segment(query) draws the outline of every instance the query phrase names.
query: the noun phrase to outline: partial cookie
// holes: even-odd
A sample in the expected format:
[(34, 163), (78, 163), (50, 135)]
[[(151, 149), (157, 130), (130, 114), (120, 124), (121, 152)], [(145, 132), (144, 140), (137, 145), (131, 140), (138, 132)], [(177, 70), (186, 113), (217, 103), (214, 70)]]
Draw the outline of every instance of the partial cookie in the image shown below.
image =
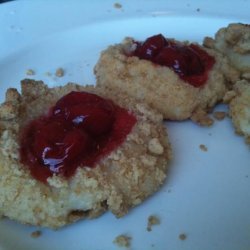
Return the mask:
[[(125, 39), (123, 43), (112, 46), (103, 51), (95, 68), (95, 72), (97, 80), (97, 85), (102, 86), (102, 85), (118, 89), (125, 92), (137, 100), (145, 102), (162, 113), (165, 119), (176, 120), (182, 120), (191, 118), (199, 123), (203, 123), (202, 121), (208, 111), (218, 102), (222, 99), (227, 89), (227, 82), (237, 80), (238, 76), (237, 72), (230, 67), (226, 59), (220, 54), (213, 50), (204, 48), (196, 44), (183, 43), (170, 39), (166, 39), (161, 35), (157, 35), (149, 38), (143, 43), (134, 41), (132, 38)], [(166, 57), (164, 53), (168, 53)]]
[(250, 79), (250, 24), (235, 23), (231, 23), (226, 27), (219, 29), (215, 35), (214, 39), (208, 37), (204, 39), (204, 46), (215, 49), (227, 56), (230, 62), (240, 73), (243, 78)]
[(246, 142), (250, 144), (250, 82), (245, 80), (241, 80), (241, 81), (236, 82), (235, 87), (234, 85), (235, 96), (231, 101), (229, 105), (230, 113), (235, 129), (237, 133), (244, 136), (246, 140)]
[[(165, 128), (162, 122), (162, 116), (142, 103), (136, 102), (125, 95), (108, 89), (91, 87), (84, 87), (74, 84), (69, 84), (63, 87), (49, 88), (41, 81), (23, 80), (22, 85), (22, 94), (18, 93), (16, 89), (9, 89), (6, 94), (6, 100), (0, 107), (0, 214), (23, 223), (54, 228), (61, 227), (84, 217), (93, 218), (98, 216), (108, 209), (118, 217), (125, 215), (131, 207), (139, 204), (147, 197), (156, 191), (166, 178), (166, 173), (171, 156), (171, 150)], [(31, 167), (19, 162), (34, 162), (34, 167), (52, 160), (53, 155), (60, 155), (60, 151), (51, 151), (52, 143), (42, 139), (60, 137), (61, 122), (60, 122), (62, 110), (70, 117), (73, 113), (77, 115), (75, 119), (68, 121), (85, 126), (82, 122), (86, 118), (78, 114), (79, 106), (71, 106), (69, 110), (64, 104), (69, 102), (68, 95), (64, 102), (58, 100), (72, 91), (97, 94), (97, 101), (102, 97), (109, 100), (104, 105), (108, 115), (112, 107), (111, 103), (115, 104), (115, 112), (119, 109), (126, 113), (125, 117), (134, 117), (136, 121), (131, 130), (118, 147), (108, 154), (103, 153), (101, 158), (92, 167), (86, 166), (86, 161), (70, 174), (57, 168), (48, 179), (38, 180)], [(102, 127), (98, 127), (100, 121), (94, 131), (89, 132), (89, 128), (79, 133), (79, 127), (74, 128), (70, 135), (64, 137), (63, 142), (74, 147), (76, 153), (79, 148), (85, 147), (84, 140), (88, 141), (95, 135), (87, 133), (101, 133)], [(92, 144), (92, 148), (100, 149), (105, 151), (105, 147), (100, 143), (107, 142), (110, 134), (115, 135), (120, 126), (117, 121), (126, 125), (127, 120), (122, 121), (116, 113), (114, 121), (108, 131), (98, 143)], [(58, 120), (52, 125), (44, 125), (51, 114), (58, 116)], [(90, 107), (94, 114), (99, 113), (98, 109)], [(75, 140), (75, 135), (80, 133), (81, 140)], [(56, 104), (60, 109), (50, 109)], [(23, 158), (23, 152), (31, 154)], [(51, 171), (51, 165), (43, 167)], [(42, 158), (38, 155), (41, 146)], [(78, 156), (76, 154), (74, 159), (70, 159), (75, 162)], [(41, 141), (37, 141), (40, 132)], [(39, 128), (41, 124), (47, 128)], [(52, 127), (55, 133), (50, 133)], [(55, 144), (60, 148), (60, 142)], [(67, 152), (72, 152), (70, 146)], [(69, 129), (64, 127), (62, 131)], [(105, 123), (108, 128), (109, 123)], [(36, 138), (32, 143), (32, 138)]]

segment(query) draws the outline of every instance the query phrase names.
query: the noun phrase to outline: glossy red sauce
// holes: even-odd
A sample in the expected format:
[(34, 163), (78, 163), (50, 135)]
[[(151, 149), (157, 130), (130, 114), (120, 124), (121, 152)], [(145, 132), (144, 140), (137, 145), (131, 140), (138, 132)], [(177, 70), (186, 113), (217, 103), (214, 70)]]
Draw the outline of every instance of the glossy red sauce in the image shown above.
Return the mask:
[(83, 166), (94, 167), (97, 162), (110, 153), (120, 145), (131, 131), (136, 122), (136, 118), (126, 110), (116, 105), (111, 101), (90, 93), (84, 92), (71, 92), (59, 100), (54, 107), (49, 110), (48, 114), (40, 117), (30, 122), (23, 130), (21, 137), (21, 146), (20, 148), (21, 162), (28, 166), (33, 177), (42, 182), (46, 182), (48, 177), (52, 176), (53, 174), (62, 175), (67, 178), (71, 177), (75, 172), (79, 165)]
[(199, 87), (205, 84), (208, 78), (208, 75), (215, 62), (214, 57), (210, 56), (207, 52), (200, 47), (194, 44), (187, 45), (175, 42), (166, 38), (160, 34), (150, 37), (143, 42), (135, 42), (137, 46), (135, 50), (132, 55), (138, 57), (142, 59), (148, 60), (156, 64), (169, 67), (176, 73), (178, 74), (180, 78), (195, 87)]

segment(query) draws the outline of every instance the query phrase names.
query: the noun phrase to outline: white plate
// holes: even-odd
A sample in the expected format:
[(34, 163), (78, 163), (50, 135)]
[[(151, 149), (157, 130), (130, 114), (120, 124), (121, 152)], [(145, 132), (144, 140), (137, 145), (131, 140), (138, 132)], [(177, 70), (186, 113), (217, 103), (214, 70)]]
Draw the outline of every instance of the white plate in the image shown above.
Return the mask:
[[(212, 128), (201, 128), (190, 122), (171, 122), (166, 124), (172, 142), (175, 155), (168, 178), (162, 189), (123, 218), (119, 219), (108, 213), (95, 220), (82, 221), (57, 231), (26, 226), (5, 219), (0, 222), (0, 249), (12, 250), (45, 249), (111, 250), (118, 249), (112, 242), (118, 234), (129, 234), (132, 238), (132, 250), (163, 250), (168, 249), (217, 250), (250, 250), (250, 153), (242, 138), (235, 135), (230, 120), (226, 119), (221, 122), (216, 122)], [(207, 35), (213, 36), (219, 28), (231, 22), (241, 22), (250, 23), (250, 2), (246, 0), (236, 1), (205, 1), (201, 3), (197, 1), (119, 1), (123, 8), (114, 8), (115, 1), (39, 1), (17, 1), (0, 4), (0, 99), (2, 103), (7, 87), (19, 87), (19, 81), (26, 77), (26, 69), (33, 69), (36, 73), (34, 78), (44, 80), (51, 86), (73, 81), (85, 84), (95, 82), (93, 68), (101, 51), (111, 44), (119, 42), (126, 36), (133, 36), (138, 39), (143, 39), (153, 34), (162, 33), (167, 36), (183, 40), (201, 41)], [(152, 214), (161, 217), (161, 225), (153, 227), (151, 233), (146, 230), (148, 216)], [(59, 78), (54, 76), (54, 72), (59, 67), (65, 68), (65, 77)], [(29, 235), (36, 230), (41, 230), (41, 237), (34, 239)], [(205, 144), (209, 150), (205, 153), (199, 149), (199, 144)], [(187, 235), (186, 240), (180, 240), (179, 235), (183, 233)], [(45, 72), (50, 72), (53, 76), (47, 76)], [(224, 105), (217, 108), (225, 110)]]

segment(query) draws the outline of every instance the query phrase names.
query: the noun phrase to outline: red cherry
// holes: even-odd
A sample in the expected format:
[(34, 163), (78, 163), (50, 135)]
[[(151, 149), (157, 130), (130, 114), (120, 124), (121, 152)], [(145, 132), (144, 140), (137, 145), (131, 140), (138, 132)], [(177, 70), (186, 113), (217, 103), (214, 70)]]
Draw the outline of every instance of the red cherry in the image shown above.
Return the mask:
[(92, 104), (90, 103), (96, 104), (101, 103), (106, 100), (97, 95), (85, 92), (81, 92), (73, 91), (63, 97), (56, 103), (55, 108), (59, 108), (63, 109), (65, 107), (69, 107), (78, 104)]
[(174, 70), (174, 71), (180, 75), (186, 75), (187, 73), (188, 68), (187, 63), (183, 54), (181, 50), (180, 50), (176, 47), (164, 47), (158, 55), (153, 61), (158, 64), (161, 65), (169, 67)]
[(110, 131), (111, 128), (114, 121), (114, 109), (112, 105), (107, 103), (103, 103), (103, 105), (88, 105), (80, 104), (72, 106), (67, 109), (67, 119), (72, 122), (78, 127), (84, 128), (85, 129), (90, 133), (94, 135), (99, 135), (104, 134)]
[(144, 43), (140, 44), (138, 44), (137, 48), (134, 53), (137, 56), (142, 59), (147, 59), (149, 60), (155, 57), (163, 47), (167, 45), (167, 42), (164, 37), (160, 34), (148, 38)]
[(67, 161), (76, 159), (80, 154), (82, 156), (87, 154), (89, 148), (91, 148), (91, 144), (92, 142), (90, 138), (87, 133), (82, 130), (78, 129), (73, 129), (73, 130), (66, 134), (66, 135), (63, 141), (63, 146), (65, 154)]
[(54, 146), (54, 144), (62, 142), (63, 136), (67, 130), (67, 124), (62, 122), (63, 121), (53, 120), (53, 121), (45, 119), (41, 119), (41, 120), (33, 125), (36, 131), (33, 138), (34, 140), (33, 149), (34, 147), (34, 153), (38, 156), (39, 156), (43, 155), (46, 148), (50, 148)]
[(187, 63), (187, 75), (198, 75), (203, 73), (205, 69), (205, 68), (200, 57), (199, 58), (199, 54), (189, 46), (185, 47), (183, 48), (185, 49), (182, 49), (184, 56), (185, 59)]
[(63, 140), (63, 141), (57, 143), (51, 147), (48, 147), (44, 148), (44, 151), (42, 155), (42, 158), (44, 165), (48, 166), (51, 172), (57, 173), (62, 172), (63, 172), (65, 167), (66, 169), (68, 164), (71, 160), (72, 161), (74, 162), (78, 160), (80, 154), (80, 156), (86, 155), (89, 144), (91, 144), (91, 140), (85, 132), (78, 129), (72, 129), (74, 130), (68, 132)]

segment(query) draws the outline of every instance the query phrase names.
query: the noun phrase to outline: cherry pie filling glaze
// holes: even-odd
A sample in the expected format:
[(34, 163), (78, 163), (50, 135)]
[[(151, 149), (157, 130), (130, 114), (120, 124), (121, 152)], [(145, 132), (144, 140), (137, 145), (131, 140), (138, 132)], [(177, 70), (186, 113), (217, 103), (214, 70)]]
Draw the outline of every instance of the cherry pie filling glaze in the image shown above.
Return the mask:
[(178, 43), (172, 40), (166, 38), (160, 34), (148, 38), (143, 42), (134, 42), (136, 45), (136, 49), (133, 51), (132, 56), (136, 56), (141, 59), (148, 60), (158, 65), (170, 67), (174, 72), (178, 74), (180, 78), (191, 85), (195, 87), (200, 87), (204, 85), (207, 81), (209, 72), (215, 63), (215, 59), (204, 50), (200, 47), (194, 44), (186, 45), (182, 43)]
[(130, 113), (125, 109), (114, 104), (111, 100), (107, 100), (97, 95), (85, 92), (72, 92), (61, 98), (49, 111), (48, 114), (42, 116), (30, 122), (23, 130), (21, 137), (21, 145), (20, 150), (21, 162), (29, 167), (32, 176), (38, 180), (46, 183), (48, 177), (59, 174), (67, 178), (71, 177), (75, 172), (78, 166), (94, 167), (97, 162), (110, 153), (120, 145), (121, 145), (131, 131), (136, 122), (135, 116)]

